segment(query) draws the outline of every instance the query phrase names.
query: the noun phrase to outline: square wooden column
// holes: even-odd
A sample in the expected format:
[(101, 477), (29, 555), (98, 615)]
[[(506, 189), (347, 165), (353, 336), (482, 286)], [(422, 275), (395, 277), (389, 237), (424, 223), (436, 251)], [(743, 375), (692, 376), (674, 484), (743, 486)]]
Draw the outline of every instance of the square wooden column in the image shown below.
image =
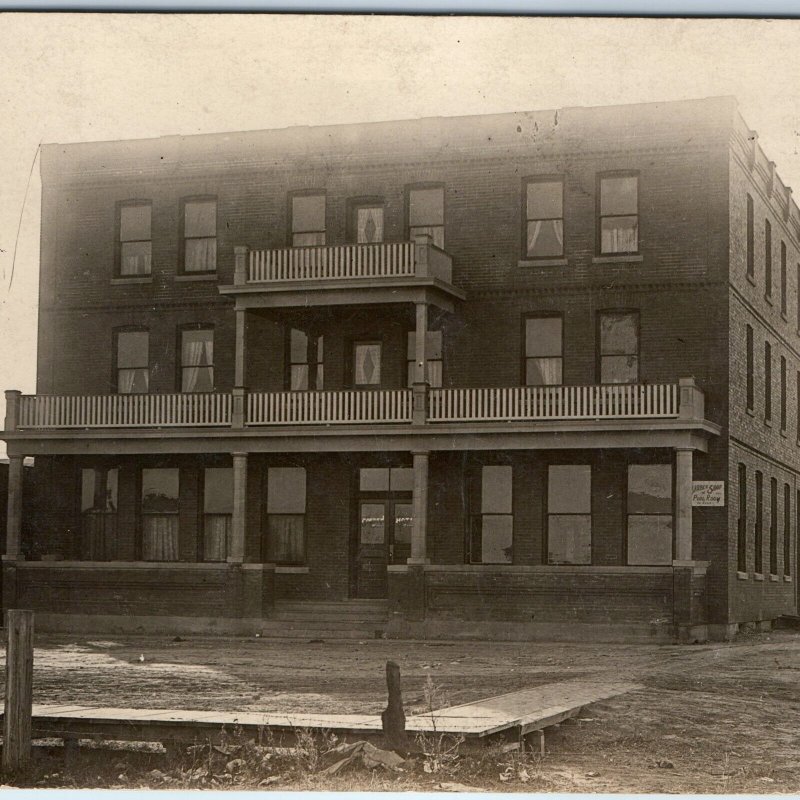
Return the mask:
[(6, 548), (4, 560), (12, 561), (23, 560), (21, 546), (22, 499), (23, 485), (23, 456), (9, 456), (9, 463), (7, 509)]
[(693, 556), (692, 510), (693, 454), (693, 450), (680, 448), (676, 450), (675, 511), (675, 536), (676, 540), (675, 559), (679, 562), (690, 562)]
[(415, 350), (415, 359), (413, 383), (413, 403), (412, 420), (414, 424), (425, 424), (427, 416), (427, 392), (428, 388), (427, 363), (428, 303), (416, 303)]
[(227, 560), (230, 563), (242, 563), (244, 559), (246, 530), (247, 453), (233, 453), (233, 508), (231, 528), (231, 538), (229, 544)]
[(413, 522), (411, 546), (411, 555), (407, 563), (411, 565), (421, 565), (429, 563), (427, 556), (427, 518), (428, 496), (428, 470), (429, 452), (413, 452)]

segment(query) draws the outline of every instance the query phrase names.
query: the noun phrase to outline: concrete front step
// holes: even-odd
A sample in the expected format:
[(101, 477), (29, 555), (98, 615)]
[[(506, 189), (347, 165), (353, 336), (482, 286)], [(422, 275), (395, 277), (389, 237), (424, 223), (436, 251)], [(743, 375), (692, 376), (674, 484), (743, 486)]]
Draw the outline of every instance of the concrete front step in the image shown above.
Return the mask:
[(276, 601), (273, 615), (262, 623), (262, 636), (270, 638), (313, 639), (369, 639), (382, 638), (387, 622), (387, 605), (385, 601), (363, 600), (343, 601)]

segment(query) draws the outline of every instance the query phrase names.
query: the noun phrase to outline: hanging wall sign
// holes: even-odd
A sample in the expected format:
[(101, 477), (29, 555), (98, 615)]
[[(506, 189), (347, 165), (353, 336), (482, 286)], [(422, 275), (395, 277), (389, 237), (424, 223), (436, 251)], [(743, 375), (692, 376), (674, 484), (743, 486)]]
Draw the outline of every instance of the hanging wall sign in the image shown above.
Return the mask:
[(725, 481), (693, 481), (692, 486), (692, 507), (720, 507), (725, 505)]

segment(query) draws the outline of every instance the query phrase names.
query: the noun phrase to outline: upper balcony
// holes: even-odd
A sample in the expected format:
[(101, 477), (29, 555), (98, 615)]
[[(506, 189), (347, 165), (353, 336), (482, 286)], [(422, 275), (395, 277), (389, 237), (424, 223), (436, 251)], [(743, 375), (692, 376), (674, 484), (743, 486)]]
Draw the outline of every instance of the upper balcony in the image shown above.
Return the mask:
[(412, 242), (393, 242), (293, 247), (269, 250), (250, 250), (246, 247), (235, 247), (235, 272), (233, 285), (221, 286), (220, 293), (235, 296), (237, 308), (270, 308), (411, 302), (432, 303), (452, 312), (455, 300), (464, 300), (466, 294), (452, 284), (452, 257), (434, 245), (429, 235), (421, 234)]

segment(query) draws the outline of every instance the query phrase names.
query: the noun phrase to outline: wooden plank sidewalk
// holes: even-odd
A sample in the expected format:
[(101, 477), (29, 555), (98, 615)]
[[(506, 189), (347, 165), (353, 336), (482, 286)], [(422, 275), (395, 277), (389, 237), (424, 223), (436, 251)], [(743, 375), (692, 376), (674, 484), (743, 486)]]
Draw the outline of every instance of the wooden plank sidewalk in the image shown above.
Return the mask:
[[(275, 734), (291, 734), (302, 729), (371, 736), (383, 733), (381, 719), (378, 715), (199, 711), (176, 709), (103, 708), (74, 704), (52, 705), (34, 704), (32, 720), (34, 737), (93, 738), (146, 741), (189, 741), (216, 740), (222, 737), (224, 728), (229, 734), (235, 729), (252, 736), (266, 729)], [(639, 688), (637, 684), (618, 682), (564, 681), (406, 717), (406, 729), (411, 733), (446, 733), (476, 739), (503, 732), (512, 732), (521, 736), (533, 731), (542, 730), (580, 712), (583, 707)]]

